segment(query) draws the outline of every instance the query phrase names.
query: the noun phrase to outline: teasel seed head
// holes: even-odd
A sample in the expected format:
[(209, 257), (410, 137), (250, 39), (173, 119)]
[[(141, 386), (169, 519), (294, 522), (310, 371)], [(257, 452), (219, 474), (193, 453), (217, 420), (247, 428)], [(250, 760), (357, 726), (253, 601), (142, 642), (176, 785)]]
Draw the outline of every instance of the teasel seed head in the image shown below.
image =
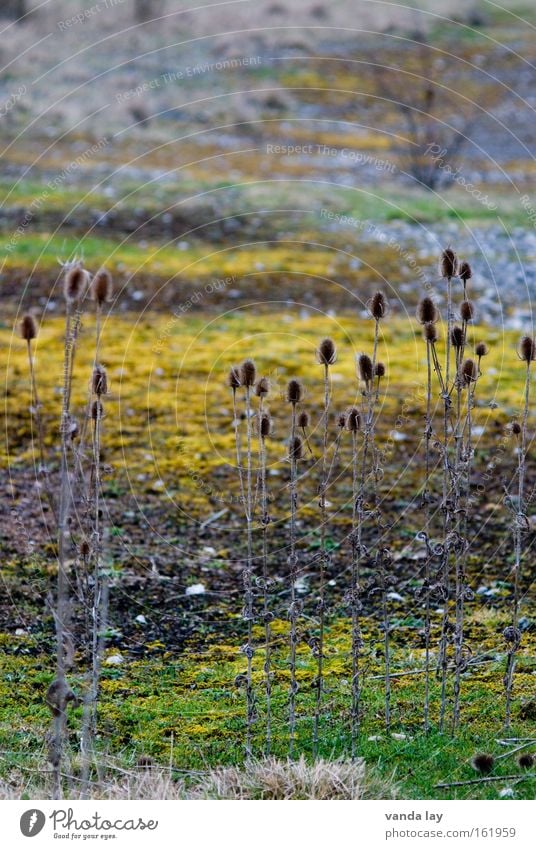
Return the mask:
[(337, 417), (337, 426), (339, 429), (343, 429), (346, 427), (346, 423), (347, 417), (345, 413), (339, 413)]
[(107, 376), (106, 371), (103, 366), (97, 364), (93, 371), (92, 380), (92, 388), (93, 394), (99, 396), (107, 394), (108, 389), (107, 382)]
[(475, 347), (475, 355), (480, 358), (487, 355), (489, 352), (489, 348), (485, 342), (479, 342)]
[(257, 382), (255, 388), (255, 394), (259, 397), (265, 397), (269, 393), (270, 389), (270, 383), (269, 379), (265, 377), (261, 377)]
[(449, 247), (442, 252), (440, 263), (440, 273), (443, 278), (451, 278), (456, 276), (458, 264), (458, 260), (454, 251)]
[(464, 342), (464, 334), (462, 328), (456, 325), (451, 329), (451, 341), (454, 348), (459, 349), (463, 346)]
[(477, 380), (478, 376), (478, 369), (475, 363), (472, 359), (468, 358), (469, 359), (465, 359), (460, 368), (460, 376), (464, 385), (468, 385)]
[(463, 322), (469, 322), (473, 321), (474, 317), (474, 305), (469, 300), (464, 300), (460, 307), (460, 316)]
[(240, 370), (241, 384), (246, 387), (251, 387), (255, 384), (256, 376), (256, 367), (254, 362), (250, 359), (246, 359), (241, 365)]
[(91, 296), (96, 302), (99, 307), (111, 299), (112, 291), (112, 277), (109, 271), (103, 267), (98, 270), (94, 276), (91, 285)]
[(384, 363), (380, 361), (376, 363), (375, 372), (376, 377), (380, 379), (384, 377), (386, 373), (386, 368)]
[(518, 764), (521, 769), (529, 769), (533, 767), (535, 763), (535, 758), (533, 754), (529, 753), (522, 753), (518, 759)]
[(95, 421), (102, 419), (104, 415), (104, 410), (102, 402), (100, 400), (96, 400), (92, 402), (91, 411), (91, 418)]
[(309, 427), (310, 420), (309, 415), (306, 411), (302, 411), (299, 415), (297, 420), (297, 424), (299, 428), (305, 429)]
[(83, 559), (87, 559), (89, 555), (91, 550), (89, 542), (86, 538), (80, 543), (80, 547), (79, 549), (80, 555)]
[(358, 373), (361, 380), (368, 384), (373, 378), (373, 366), (371, 358), (365, 353), (361, 353), (358, 357), (357, 361), (358, 369)]
[(259, 428), (260, 434), (263, 439), (271, 435), (272, 431), (272, 420), (269, 414), (265, 412), (261, 415), (260, 420)]
[(303, 446), (301, 438), (299, 436), (295, 436), (290, 442), (289, 447), (289, 459), (294, 460), (299, 460), (302, 458), (303, 450)]
[(360, 430), (361, 420), (359, 410), (355, 407), (351, 407), (348, 411), (346, 415), (346, 427), (349, 432), (356, 432)]
[(462, 261), (459, 266), (458, 274), (459, 278), (463, 281), (464, 285), (472, 276), (472, 271), (470, 266), (467, 261)]
[(521, 433), (522, 429), (519, 423), (515, 421), (511, 423), (511, 431), (514, 436), (519, 436)]
[(378, 321), (385, 317), (388, 311), (388, 303), (383, 293), (381, 292), (376, 292), (372, 298), (370, 304), (370, 311), (374, 319)]
[(494, 757), (492, 755), (485, 753), (480, 753), (475, 755), (472, 761), (472, 765), (474, 769), (478, 772), (483, 775), (487, 775), (492, 771), (495, 761)]
[(438, 332), (435, 323), (429, 322), (423, 325), (423, 336), (426, 341), (431, 344), (435, 344), (438, 339)]
[(533, 337), (526, 335), (521, 338), (518, 351), (520, 358), (528, 364), (536, 358), (536, 344)]
[(327, 366), (334, 364), (337, 357), (336, 348), (335, 344), (331, 338), (324, 338), (321, 342), (316, 353), (317, 359), (320, 364)]
[(35, 338), (37, 335), (37, 326), (35, 320), (32, 315), (26, 313), (23, 317), (20, 323), (20, 334), (22, 338), (28, 342)]
[(288, 402), (294, 405), (298, 404), (300, 402), (302, 395), (302, 385), (300, 381), (296, 379), (292, 379), (288, 382), (287, 389), (287, 398)]
[(89, 275), (87, 271), (78, 264), (69, 268), (65, 274), (63, 291), (65, 299), (69, 303), (73, 303), (79, 301), (83, 295), (88, 282)]
[(240, 371), (238, 367), (232, 366), (229, 371), (227, 379), (228, 386), (234, 391), (241, 386), (241, 380)]
[(418, 321), (422, 324), (435, 323), (438, 319), (438, 312), (434, 302), (431, 297), (425, 295), (418, 304), (417, 315)]

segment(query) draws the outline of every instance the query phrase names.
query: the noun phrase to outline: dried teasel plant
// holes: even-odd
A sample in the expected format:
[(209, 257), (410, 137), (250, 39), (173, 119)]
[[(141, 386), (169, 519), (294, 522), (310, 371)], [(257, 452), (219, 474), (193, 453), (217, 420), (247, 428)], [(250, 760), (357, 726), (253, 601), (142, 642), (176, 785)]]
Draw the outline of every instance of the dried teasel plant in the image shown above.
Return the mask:
[(358, 436), (361, 426), (361, 414), (357, 407), (351, 407), (345, 415), (345, 425), (352, 438), (352, 525), (350, 538), (352, 559), (349, 601), (351, 616), (352, 643), (351, 647), (352, 661), (351, 732), (351, 757), (355, 761), (360, 735), (361, 694), (360, 679), (360, 655), (363, 642), (361, 631), (360, 616), (362, 605), (360, 594), (360, 562), (362, 525), (359, 521), (362, 516), (359, 503), (360, 491), (358, 464), (359, 451), (358, 442)]
[(518, 438), (517, 495), (513, 528), (514, 556), (513, 579), (514, 585), (512, 605), (511, 625), (505, 629), (504, 636), (507, 646), (507, 660), (504, 678), (505, 694), (505, 728), (509, 730), (511, 723), (511, 708), (513, 681), (517, 651), (521, 643), (521, 631), (519, 627), (520, 586), (523, 552), (522, 548), (523, 538), (528, 529), (528, 520), (526, 514), (526, 506), (527, 433), (530, 403), (531, 368), (536, 356), (536, 342), (533, 336), (526, 334), (519, 341), (518, 356), (525, 366), (522, 420), (518, 424), (519, 429)]
[[(265, 750), (266, 756), (270, 756), (272, 737), (272, 707), (271, 636), (271, 622), (273, 618), (269, 603), (269, 595), (270, 581), (268, 567), (268, 529), (270, 522), (267, 482), (266, 441), (272, 434), (273, 426), (269, 411), (259, 407), (258, 416), (258, 431), (260, 460), (259, 467), (260, 489), (260, 520), (262, 531), (262, 576), (263, 598), (263, 619), (265, 635), (265, 651), (264, 674), (266, 709), (266, 741)], [(257, 385), (257, 393), (262, 401), (263, 396), (258, 392), (260, 381)]]
[(298, 500), (297, 482), (298, 478), (297, 469), (299, 461), (302, 457), (303, 448), (301, 439), (297, 434), (297, 406), (300, 402), (303, 394), (303, 388), (300, 380), (292, 379), (287, 384), (287, 400), (291, 407), (291, 421), (288, 458), (290, 465), (290, 548), (288, 560), (290, 589), (290, 602), (288, 614), (290, 626), (289, 641), (289, 668), (290, 676), (289, 699), (289, 756), (293, 757), (294, 753), (296, 726), (296, 698), (298, 690), (298, 685), (296, 675), (296, 655), (298, 640), (298, 621), (302, 607), (296, 596), (296, 584), (298, 577), (298, 565), (296, 527)]
[(318, 611), (318, 642), (316, 690), (316, 699), (313, 732), (313, 756), (317, 758), (319, 741), (319, 729), (324, 687), (324, 673), (323, 669), (324, 653), (325, 605), (325, 576), (329, 562), (329, 555), (326, 542), (327, 520), (326, 496), (328, 485), (328, 439), (330, 396), (329, 367), (336, 362), (337, 354), (334, 341), (329, 338), (324, 338), (319, 345), (317, 352), (317, 359), (323, 368), (324, 399), (322, 421), (322, 452), (319, 491), (320, 521), (320, 548), (319, 561), (320, 565)]

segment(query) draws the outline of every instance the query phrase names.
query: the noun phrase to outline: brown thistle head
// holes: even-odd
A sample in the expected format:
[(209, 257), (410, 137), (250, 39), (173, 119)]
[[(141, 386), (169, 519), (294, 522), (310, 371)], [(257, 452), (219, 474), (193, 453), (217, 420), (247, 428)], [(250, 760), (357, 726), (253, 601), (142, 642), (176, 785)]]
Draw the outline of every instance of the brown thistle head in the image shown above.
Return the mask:
[(531, 753), (525, 752), (520, 755), (518, 759), (518, 764), (521, 769), (530, 769), (534, 766), (535, 762), (535, 756)]
[(359, 378), (368, 385), (371, 382), (374, 376), (374, 371), (371, 358), (365, 353), (358, 354), (357, 362)]
[(299, 436), (295, 436), (290, 442), (289, 447), (289, 459), (295, 461), (301, 459), (303, 454), (303, 446), (301, 438)]
[(99, 396), (107, 394), (108, 389), (107, 382), (107, 376), (105, 368), (98, 363), (93, 370), (92, 381), (92, 388), (93, 394)]
[(423, 325), (423, 336), (426, 342), (431, 344), (435, 344), (438, 339), (438, 331), (435, 323), (429, 322)]
[(528, 335), (524, 335), (521, 339), (519, 343), (518, 353), (521, 360), (525, 361), (528, 364), (536, 358), (536, 344), (534, 338)]
[(521, 426), (517, 421), (513, 421), (511, 424), (511, 431), (514, 436), (518, 436), (520, 435), (522, 430)]
[(227, 382), (229, 387), (234, 391), (239, 388), (241, 384), (241, 379), (240, 370), (237, 366), (232, 366), (229, 371), (227, 378)]
[(468, 358), (464, 360), (460, 367), (460, 376), (462, 384), (467, 386), (476, 381), (478, 377), (478, 369), (473, 359)]
[(464, 333), (462, 328), (456, 325), (451, 329), (451, 343), (455, 349), (459, 349), (463, 346), (464, 342)]
[(272, 420), (269, 414), (265, 412), (260, 416), (259, 430), (261, 437), (264, 439), (271, 435), (272, 431)]
[(460, 306), (460, 316), (462, 320), (467, 323), (473, 321), (475, 312), (473, 303), (465, 299)]
[(351, 407), (348, 411), (346, 415), (346, 427), (349, 432), (356, 432), (360, 430), (361, 420), (359, 410), (355, 407)]
[(241, 384), (246, 387), (250, 387), (254, 386), (256, 378), (256, 367), (254, 361), (250, 359), (245, 359), (240, 367), (240, 374)]
[(85, 293), (89, 277), (88, 272), (78, 264), (68, 267), (64, 280), (63, 290), (66, 301), (71, 304), (79, 301)]
[(102, 402), (99, 400), (94, 400), (91, 406), (91, 416), (92, 420), (96, 421), (102, 419), (104, 415), (104, 408)]
[(99, 307), (111, 300), (112, 290), (112, 277), (110, 272), (105, 268), (100, 268), (95, 274), (91, 283), (91, 296), (96, 302)]
[(387, 315), (388, 309), (388, 304), (387, 300), (382, 292), (376, 292), (373, 296), (370, 302), (370, 311), (373, 318), (377, 321), (381, 320)]
[(337, 417), (337, 426), (339, 429), (343, 429), (346, 427), (346, 423), (347, 417), (345, 413), (339, 413)]
[(465, 285), (467, 281), (472, 277), (472, 271), (470, 266), (467, 261), (462, 261), (459, 266), (458, 275)]
[(492, 771), (495, 761), (494, 757), (492, 755), (485, 753), (479, 753), (474, 756), (472, 760), (472, 765), (475, 770), (476, 771), (483, 775), (487, 775)]
[(331, 338), (324, 338), (321, 342), (316, 353), (317, 359), (320, 364), (327, 366), (334, 364), (337, 357), (336, 348), (335, 344)]
[(23, 317), (20, 323), (20, 334), (22, 339), (28, 342), (34, 339), (37, 335), (37, 326), (35, 320), (32, 315), (26, 313)]
[(292, 379), (288, 381), (287, 390), (287, 401), (292, 404), (295, 405), (299, 403), (301, 399), (303, 390), (302, 385), (300, 381), (296, 379)]
[(255, 393), (258, 397), (262, 398), (269, 394), (270, 388), (270, 380), (266, 377), (261, 377), (257, 382), (255, 388)]
[(487, 355), (489, 351), (488, 345), (484, 342), (479, 342), (475, 347), (475, 354), (478, 358), (482, 358), (482, 357)]
[(376, 363), (375, 370), (375, 374), (378, 379), (380, 379), (384, 377), (386, 373), (386, 368), (384, 363), (380, 361)]
[(431, 297), (425, 295), (418, 304), (417, 315), (418, 321), (422, 324), (435, 323), (438, 319), (438, 312), (434, 302)]
[(440, 271), (441, 277), (450, 279), (456, 276), (458, 265), (458, 260), (455, 252), (449, 247), (442, 252), (440, 263)]
[(310, 423), (309, 415), (306, 411), (302, 411), (298, 416), (297, 423), (298, 427), (304, 429), (304, 430), (309, 427), (309, 421)]

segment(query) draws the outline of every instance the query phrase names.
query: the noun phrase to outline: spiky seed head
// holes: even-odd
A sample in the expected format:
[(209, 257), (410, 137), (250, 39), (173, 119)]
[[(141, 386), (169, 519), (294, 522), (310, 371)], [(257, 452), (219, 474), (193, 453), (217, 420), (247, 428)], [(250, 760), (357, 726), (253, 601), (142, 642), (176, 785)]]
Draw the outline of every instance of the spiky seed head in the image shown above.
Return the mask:
[(263, 413), (260, 419), (260, 424), (259, 426), (260, 434), (263, 439), (271, 435), (272, 429), (272, 419), (268, 413)]
[(265, 397), (269, 393), (270, 389), (270, 383), (269, 379), (265, 377), (261, 377), (257, 382), (255, 388), (255, 394), (259, 397)]
[(533, 767), (535, 763), (535, 758), (533, 754), (529, 753), (522, 753), (518, 759), (518, 764), (521, 769), (529, 769)]
[(302, 458), (303, 450), (302, 440), (299, 436), (295, 436), (290, 442), (289, 447), (289, 458), (292, 460), (299, 460)]
[(232, 366), (229, 371), (227, 378), (227, 382), (229, 387), (234, 390), (240, 387), (241, 383), (241, 377), (239, 368), (235, 366)]
[(425, 295), (418, 304), (417, 315), (418, 321), (422, 324), (433, 323), (438, 320), (438, 312), (434, 302), (431, 297)]
[(474, 756), (472, 760), (472, 765), (475, 770), (476, 771), (483, 775), (489, 774), (492, 771), (495, 761), (494, 757), (492, 755), (485, 753), (479, 753)]
[(299, 415), (297, 421), (298, 427), (304, 429), (308, 428), (309, 424), (309, 415), (306, 411), (302, 411)]
[(341, 429), (344, 429), (346, 425), (346, 421), (347, 417), (345, 413), (340, 413), (337, 417), (337, 427)]
[(438, 339), (438, 333), (437, 328), (435, 323), (429, 322), (423, 325), (423, 336), (426, 341), (431, 344), (435, 344)]
[(381, 292), (376, 292), (372, 298), (370, 304), (370, 310), (373, 318), (377, 321), (385, 317), (388, 311), (388, 303), (383, 293)]
[(112, 291), (112, 277), (110, 272), (105, 268), (100, 268), (94, 276), (91, 285), (91, 296), (96, 302), (99, 307), (111, 299)]
[(376, 365), (375, 369), (375, 373), (376, 377), (380, 378), (380, 379), (384, 377), (386, 373), (386, 368), (384, 363), (379, 361)]
[(459, 278), (463, 281), (464, 285), (472, 276), (472, 271), (470, 266), (467, 261), (462, 261), (459, 266), (458, 274)]
[(443, 278), (451, 278), (457, 275), (458, 260), (454, 251), (449, 247), (442, 252), (440, 263), (440, 273)]
[(320, 343), (316, 353), (317, 359), (320, 364), (327, 366), (334, 364), (336, 360), (336, 348), (335, 344), (331, 338), (324, 338)]
[(456, 325), (451, 329), (451, 341), (454, 348), (458, 349), (462, 347), (464, 343), (464, 334), (462, 328)]
[(90, 545), (87, 539), (84, 539), (80, 544), (80, 555), (83, 559), (87, 559), (89, 555), (91, 550)]
[(37, 326), (35, 320), (32, 315), (26, 314), (22, 319), (20, 325), (20, 334), (23, 339), (29, 342), (37, 336)]
[(521, 641), (522, 634), (520, 629), (511, 625), (506, 627), (503, 631), (503, 637), (507, 643), (519, 645)]
[(373, 378), (373, 366), (371, 358), (365, 353), (361, 353), (358, 357), (357, 363), (358, 367), (358, 372), (360, 379), (366, 383), (369, 383)]
[(460, 371), (460, 375), (464, 384), (467, 385), (477, 380), (478, 376), (478, 369), (475, 363), (472, 359), (468, 358), (469, 359), (465, 359), (461, 366)]
[(356, 407), (351, 407), (348, 411), (346, 415), (346, 427), (349, 432), (355, 432), (359, 431), (361, 423), (361, 419), (359, 411)]
[(104, 410), (102, 402), (100, 400), (96, 400), (92, 402), (91, 411), (91, 418), (95, 421), (102, 419), (104, 415)]
[(489, 351), (489, 349), (486, 343), (484, 342), (478, 342), (475, 348), (475, 355), (480, 358), (487, 355)]
[(296, 379), (292, 379), (288, 382), (287, 389), (287, 398), (288, 402), (294, 405), (299, 403), (301, 399), (302, 395), (302, 385), (300, 381)]
[(511, 423), (511, 431), (514, 436), (519, 436), (521, 433), (522, 429), (519, 423), (515, 421)]
[(240, 370), (241, 384), (246, 387), (251, 387), (255, 384), (256, 376), (256, 367), (254, 361), (250, 359), (246, 359), (241, 365)]
[(536, 344), (533, 337), (526, 335), (521, 338), (519, 345), (519, 357), (528, 364), (536, 358)]
[(93, 394), (99, 396), (107, 394), (108, 389), (107, 384), (107, 376), (105, 368), (98, 364), (94, 369), (92, 377), (92, 388)]
[(69, 268), (65, 274), (64, 283), (64, 297), (68, 303), (73, 303), (79, 301), (83, 295), (88, 282), (89, 275), (87, 271), (77, 264)]
[(460, 315), (461, 319), (465, 322), (471, 322), (474, 318), (474, 305), (469, 300), (464, 300), (460, 307)]

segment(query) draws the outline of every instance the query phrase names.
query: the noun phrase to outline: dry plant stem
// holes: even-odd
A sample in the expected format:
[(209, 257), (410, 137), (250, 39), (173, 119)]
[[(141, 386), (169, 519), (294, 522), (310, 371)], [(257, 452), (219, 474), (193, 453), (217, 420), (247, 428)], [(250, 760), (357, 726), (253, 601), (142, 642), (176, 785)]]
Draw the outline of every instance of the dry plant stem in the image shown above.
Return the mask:
[[(518, 456), (518, 510), (514, 526), (514, 595), (512, 609), (512, 627), (518, 632), (520, 594), (520, 577), (522, 558), (522, 533), (526, 521), (525, 514), (525, 484), (527, 445), (527, 425), (529, 410), (531, 373), (529, 360), (526, 370), (524, 394), (524, 407), (521, 425), (520, 444)], [(504, 678), (506, 702), (505, 707), (505, 731), (511, 727), (511, 706), (513, 679), (515, 668), (517, 650), (519, 646), (519, 640), (513, 640), (507, 655), (507, 664)]]
[(461, 408), (462, 404), (462, 385), (459, 371), (463, 354), (463, 349), (456, 358), (456, 414), (454, 430), (455, 448), (455, 454), (453, 480), (453, 512), (456, 519), (455, 528), (458, 537), (455, 555), (455, 626), (454, 631), (455, 673), (454, 677), (452, 729), (453, 734), (457, 731), (459, 722), (461, 672), (463, 644), (463, 629), (465, 578), (464, 557), (463, 550), (465, 546), (463, 521), (464, 511), (464, 506), (461, 502), (462, 498), (462, 481), (463, 475), (462, 462), (463, 437)]
[(500, 781), (514, 781), (518, 782), (536, 778), (536, 773), (532, 774), (528, 773), (526, 774), (521, 774), (505, 776), (488, 776), (470, 780), (446, 783), (442, 783), (434, 785), (434, 789), (455, 787), (467, 785), (471, 785), (489, 782)]
[(266, 475), (266, 448), (265, 439), (260, 432), (260, 414), (259, 417), (260, 467), (261, 501), (262, 543), (263, 596), (263, 608), (265, 632), (265, 660), (264, 664), (266, 707), (266, 746), (265, 752), (268, 757), (271, 751), (271, 635), (269, 601), (268, 551), (268, 539), (267, 535), (269, 520)]
[(248, 384), (245, 388), (246, 408), (246, 435), (247, 439), (246, 450), (246, 511), (247, 533), (247, 562), (244, 577), (246, 602), (245, 609), (248, 625), (247, 650), (246, 648), (247, 662), (246, 697), (247, 703), (247, 719), (245, 751), (246, 758), (252, 758), (252, 729), (255, 711), (252, 675), (253, 645), (252, 635), (253, 623), (253, 595), (252, 574), (253, 570), (252, 501), (252, 447), (251, 418), (251, 388)]
[(58, 520), (57, 511), (49, 478), (45, 452), (44, 437), (44, 428), (41, 413), (41, 406), (35, 373), (35, 365), (31, 345), (31, 341), (27, 339), (27, 349), (31, 389), (33, 415), (36, 423), (41, 471), (44, 477), (45, 483), (45, 494), (56, 523)]
[(240, 424), (238, 414), (236, 395), (236, 388), (232, 387), (233, 401), (233, 418), (235, 438), (235, 444), (237, 468), (239, 477), (240, 491), (242, 503), (245, 509), (246, 507), (246, 503), (244, 482), (243, 475), (242, 457), (240, 435)]
[(382, 610), (384, 634), (384, 648), (385, 670), (384, 680), (385, 684), (385, 723), (386, 731), (390, 732), (390, 713), (391, 691), (390, 664), (390, 626), (387, 596), (387, 586), (385, 565), (383, 552), (379, 550), (376, 561), (377, 569), (380, 578), (382, 601)]
[(450, 492), (449, 439), (449, 413), (451, 404), (449, 391), (450, 381), (451, 338), (452, 322), (452, 278), (447, 277), (447, 331), (444, 387), (442, 393), (444, 404), (443, 431), (443, 500), (444, 522), (444, 548), (442, 568), (442, 577), (444, 601), (444, 609), (438, 659), (438, 667), (441, 671), (441, 697), (439, 727), (440, 731), (444, 729), (446, 707), (447, 670), (448, 664), (448, 638), (450, 603), (449, 544), (448, 538), (451, 524), (451, 515), (449, 506)]
[(431, 627), (430, 618), (430, 562), (431, 554), (429, 541), (430, 507), (430, 442), (432, 434), (431, 403), (432, 377), (431, 345), (427, 340), (426, 346), (427, 350), (427, 396), (425, 430), (425, 478), (424, 499), (426, 538), (426, 557), (424, 582), (425, 580), (425, 684), (424, 707), (424, 730), (429, 732), (429, 702), (430, 680), (430, 631)]
[(352, 536), (352, 579), (351, 594), (352, 616), (352, 697), (351, 720), (351, 758), (355, 760), (359, 743), (360, 731), (360, 664), (359, 666), (361, 642), (360, 617), (360, 590), (359, 586), (360, 576), (359, 571), (360, 561), (359, 552), (360, 540), (357, 539), (359, 518), (357, 506), (359, 493), (357, 432), (352, 431), (352, 479), (353, 483)]
[(325, 575), (328, 556), (326, 545), (326, 530), (327, 516), (326, 505), (327, 471), (328, 431), (330, 398), (329, 387), (329, 366), (324, 364), (324, 400), (323, 423), (322, 460), (321, 470), (320, 497), (321, 521), (319, 595), (319, 632), (318, 655), (316, 690), (316, 700), (313, 735), (313, 758), (318, 757), (319, 728), (324, 684), (323, 679), (323, 661), (325, 614)]
[[(96, 308), (95, 344), (95, 352), (92, 373), (98, 365), (100, 358), (101, 325), (102, 313), (102, 309), (99, 303), (97, 303)], [(84, 418), (82, 424), (80, 438), (80, 453), (83, 454), (88, 425), (89, 425), (92, 400), (92, 392), (90, 387), (88, 392), (88, 396)]]
[(297, 459), (293, 450), (296, 436), (296, 406), (293, 402), (291, 415), (290, 464), (290, 553), (289, 557), (291, 600), (289, 611), (290, 627), (289, 647), (290, 653), (289, 729), (289, 758), (294, 756), (296, 714), (296, 696), (298, 688), (296, 677), (297, 622), (298, 616), (298, 610), (295, 585), (297, 578), (296, 529), (297, 495)]

